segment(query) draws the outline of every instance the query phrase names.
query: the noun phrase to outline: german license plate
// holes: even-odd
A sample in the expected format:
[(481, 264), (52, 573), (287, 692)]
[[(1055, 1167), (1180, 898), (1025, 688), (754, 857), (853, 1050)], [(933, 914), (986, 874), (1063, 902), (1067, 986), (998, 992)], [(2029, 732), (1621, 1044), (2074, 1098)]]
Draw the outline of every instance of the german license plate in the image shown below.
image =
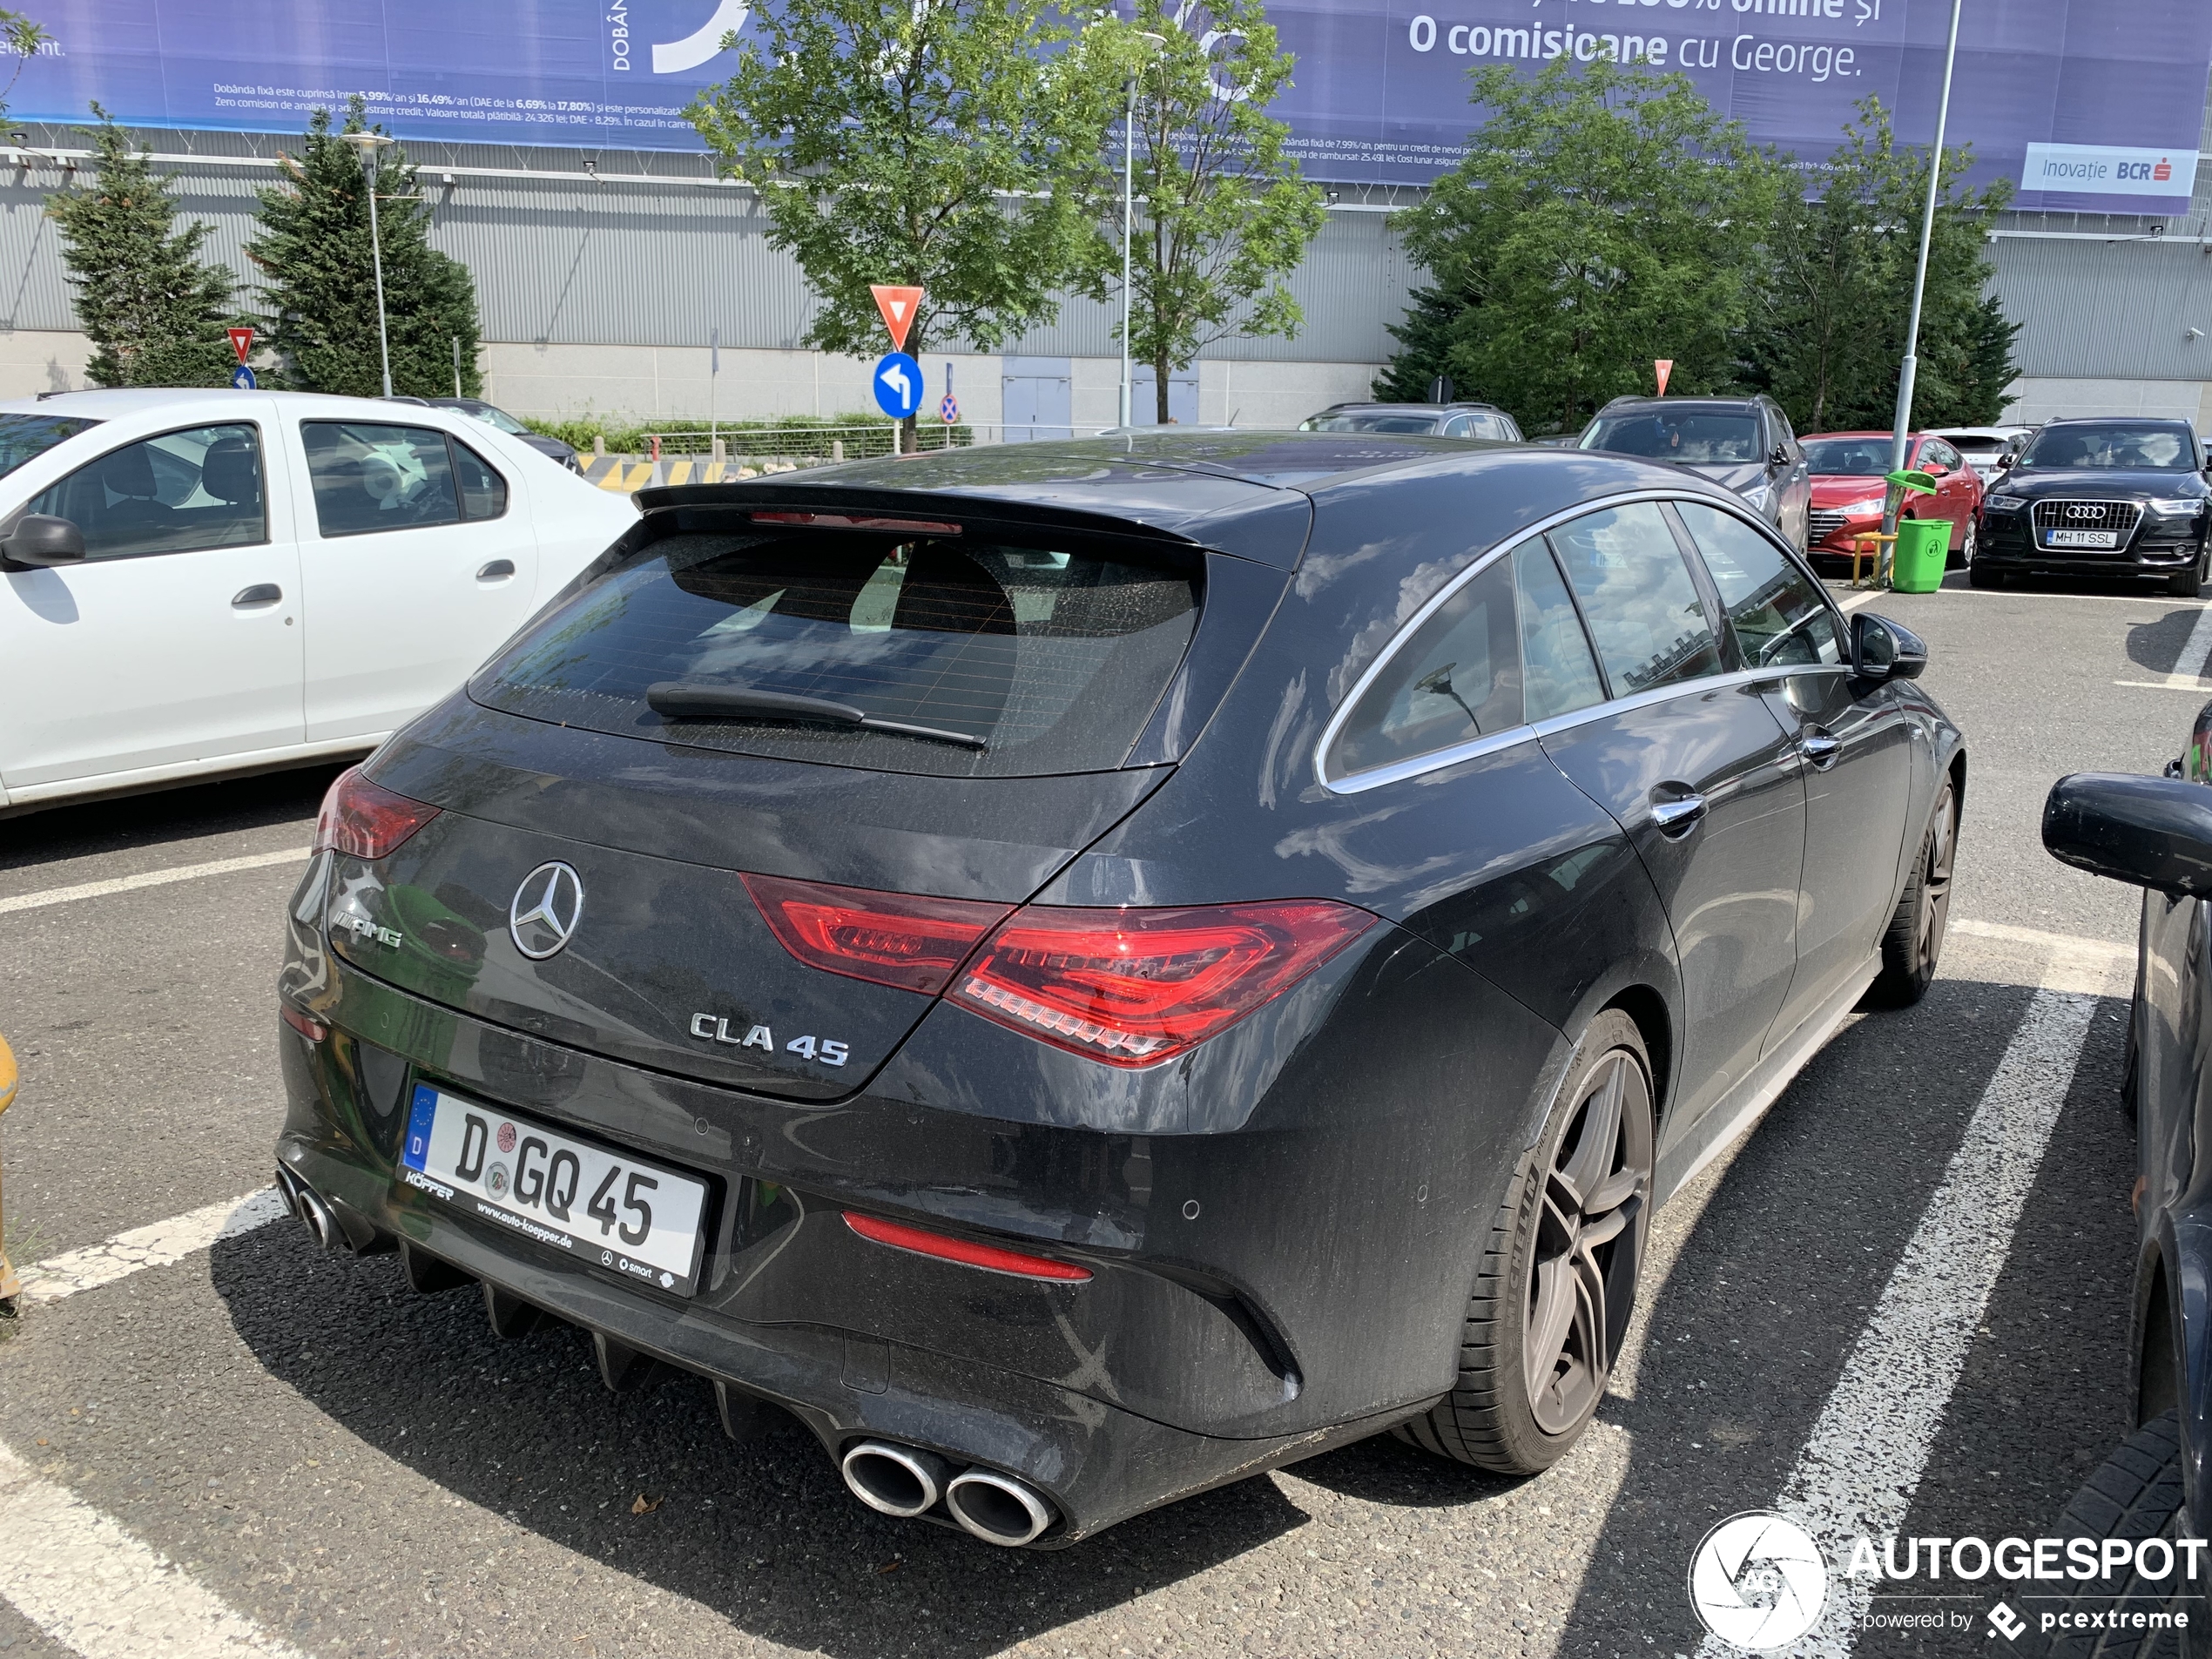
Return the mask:
[(702, 1251), (706, 1185), (700, 1181), (560, 1133), (527, 1117), (417, 1083), (401, 1155), (401, 1181), (410, 1187), (538, 1243), (678, 1296), (693, 1294)]
[(2052, 529), (2044, 532), (2044, 544), (2048, 547), (2108, 550), (2115, 549), (2120, 542), (2118, 533), (2111, 530)]

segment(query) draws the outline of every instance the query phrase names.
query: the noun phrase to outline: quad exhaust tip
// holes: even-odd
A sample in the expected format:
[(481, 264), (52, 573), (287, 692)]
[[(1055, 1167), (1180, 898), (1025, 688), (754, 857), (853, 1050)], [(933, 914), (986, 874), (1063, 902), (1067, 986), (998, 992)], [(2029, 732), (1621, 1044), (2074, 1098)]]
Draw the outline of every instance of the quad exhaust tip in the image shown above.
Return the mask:
[(946, 1504), (954, 1520), (968, 1533), (984, 1542), (1014, 1548), (1029, 1544), (1054, 1523), (1057, 1514), (1049, 1501), (1025, 1483), (996, 1472), (978, 1468), (968, 1470), (954, 1479), (946, 1490)]
[(854, 1445), (840, 1460), (845, 1484), (863, 1503), (882, 1514), (899, 1518), (916, 1518), (935, 1506), (943, 1494), (953, 1468), (947, 1460), (934, 1453), (877, 1440)]

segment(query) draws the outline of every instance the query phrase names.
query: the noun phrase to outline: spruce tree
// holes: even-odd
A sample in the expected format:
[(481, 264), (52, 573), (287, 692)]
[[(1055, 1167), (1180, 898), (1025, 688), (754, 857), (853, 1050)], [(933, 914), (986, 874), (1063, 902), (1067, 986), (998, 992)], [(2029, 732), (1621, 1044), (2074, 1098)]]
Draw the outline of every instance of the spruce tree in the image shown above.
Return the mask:
[(80, 325), (94, 347), (85, 371), (91, 382), (103, 387), (219, 387), (228, 381), (233, 360), (223, 330), (234, 314), (235, 280), (226, 267), (203, 263), (199, 253), (212, 227), (197, 220), (178, 230), (170, 176), (158, 175), (105, 110), (94, 104), (101, 125), (91, 134), (93, 152), (91, 186), (49, 197), (46, 209), (59, 226), (64, 268), (77, 290), (76, 308)]
[(1386, 328), (1399, 341), (1400, 349), (1392, 354), (1382, 374), (1371, 382), (1371, 395), (1382, 401), (1421, 402), (1428, 401), (1437, 378), (1452, 374), (1450, 357), (1457, 321), (1469, 302), (1439, 287), (1414, 287), (1402, 321)]
[[(373, 397), (381, 391), (375, 280), (365, 168), (322, 110), (313, 116), (300, 153), (282, 158), (287, 179), (260, 190), (260, 232), (246, 250), (264, 273), (268, 336), (280, 360), (280, 383), (291, 388)], [(460, 339), (463, 395), (481, 395), (476, 363), (479, 327), (472, 278), (464, 266), (428, 245), (429, 211), (421, 197), (415, 169), (396, 145), (380, 152), (374, 176), (394, 392), (419, 396), (448, 395), (453, 392), (452, 341)], [(342, 132), (366, 130), (364, 104), (352, 99)]]

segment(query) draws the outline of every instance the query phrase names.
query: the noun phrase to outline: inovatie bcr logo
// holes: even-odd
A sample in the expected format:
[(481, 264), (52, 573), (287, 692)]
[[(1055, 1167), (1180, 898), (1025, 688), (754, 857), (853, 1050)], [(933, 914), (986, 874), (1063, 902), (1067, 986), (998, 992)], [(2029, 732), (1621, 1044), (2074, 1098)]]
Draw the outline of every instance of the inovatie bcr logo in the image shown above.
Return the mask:
[(1754, 1651), (1783, 1648), (1811, 1631), (1818, 1621), (1827, 1595), (1827, 1566), (1817, 1542), (1802, 1527), (1778, 1514), (1754, 1511), (1734, 1515), (1711, 1528), (1693, 1554), (1689, 1575), (1690, 1602), (1709, 1631), (1723, 1642)]

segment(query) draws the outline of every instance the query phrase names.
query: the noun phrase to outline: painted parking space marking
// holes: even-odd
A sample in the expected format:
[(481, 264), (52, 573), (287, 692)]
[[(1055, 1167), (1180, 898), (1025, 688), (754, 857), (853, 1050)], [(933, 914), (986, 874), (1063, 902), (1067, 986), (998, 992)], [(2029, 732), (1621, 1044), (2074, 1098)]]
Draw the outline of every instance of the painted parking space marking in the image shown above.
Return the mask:
[(275, 1188), (268, 1187), (149, 1225), (124, 1231), (104, 1242), (28, 1264), (19, 1269), (24, 1300), (32, 1305), (54, 1302), (81, 1291), (111, 1284), (146, 1268), (172, 1265), (220, 1240), (250, 1232), (286, 1215), (284, 1204)]
[(2030, 946), (2117, 963), (2133, 964), (2138, 951), (2134, 945), (2115, 943), (2013, 925), (1952, 918), (1947, 924), (1948, 934)]
[(7, 1446), (0, 1442), (0, 1595), (50, 1637), (86, 1659), (302, 1659), (297, 1649), (273, 1637), (109, 1517), (38, 1474)]
[(302, 846), (136, 873), (131, 875), (0, 898), (0, 914), (68, 903), (192, 880), (306, 860), (313, 849)]
[[(2118, 979), (2106, 946), (2087, 952), (2064, 945), (2052, 950), (2043, 977), (1965, 1130), (1960, 1143), (1854, 1345), (1775, 1507), (1811, 1531), (1827, 1554), (1832, 1572), (1820, 1622), (1792, 1652), (1835, 1659), (1850, 1656), (1874, 1588), (1872, 1581), (1842, 1575), (1853, 1538), (1895, 1534), (1906, 1517), (1983, 1313), (2009, 1253), (2011, 1241), (2074, 1077), (2100, 997)], [(1709, 1635), (1698, 1659), (1723, 1659), (1740, 1651)]]

